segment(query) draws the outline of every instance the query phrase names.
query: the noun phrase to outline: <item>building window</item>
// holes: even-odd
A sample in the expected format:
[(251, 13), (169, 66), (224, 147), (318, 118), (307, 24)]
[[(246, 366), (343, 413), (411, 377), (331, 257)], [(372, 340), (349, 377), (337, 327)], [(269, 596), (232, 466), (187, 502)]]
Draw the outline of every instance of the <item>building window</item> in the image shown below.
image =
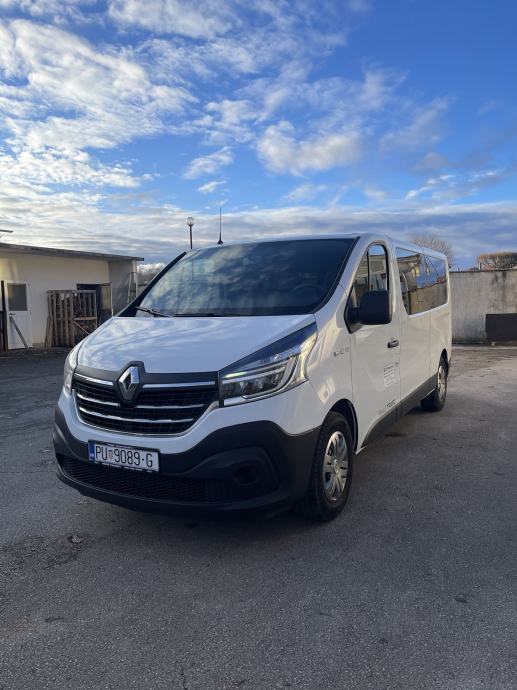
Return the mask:
[(27, 288), (26, 284), (7, 283), (7, 298), (9, 311), (28, 311)]

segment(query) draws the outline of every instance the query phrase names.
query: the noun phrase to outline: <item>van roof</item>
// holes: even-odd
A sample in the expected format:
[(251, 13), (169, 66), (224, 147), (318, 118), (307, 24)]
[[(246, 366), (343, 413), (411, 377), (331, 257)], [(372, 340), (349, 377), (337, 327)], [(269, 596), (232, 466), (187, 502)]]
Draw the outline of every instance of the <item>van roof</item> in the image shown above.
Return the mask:
[(402, 239), (398, 239), (382, 233), (371, 233), (359, 232), (343, 233), (339, 232), (337, 233), (313, 233), (281, 235), (251, 239), (235, 240), (224, 241), (224, 245), (250, 244), (266, 242), (273, 242), (328, 239), (350, 239), (355, 240), (359, 239), (365, 244), (381, 240), (387, 240), (392, 243), (395, 247), (420, 254), (421, 253), (442, 258), (446, 258), (444, 254), (440, 252)]

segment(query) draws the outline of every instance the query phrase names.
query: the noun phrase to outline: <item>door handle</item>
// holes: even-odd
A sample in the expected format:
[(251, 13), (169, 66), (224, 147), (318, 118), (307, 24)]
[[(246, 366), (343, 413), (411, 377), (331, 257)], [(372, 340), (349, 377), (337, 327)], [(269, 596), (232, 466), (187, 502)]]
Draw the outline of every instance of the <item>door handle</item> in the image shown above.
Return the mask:
[(389, 342), (388, 340), (387, 347), (390, 348), (394, 348), (399, 346), (399, 340), (397, 339), (392, 338)]

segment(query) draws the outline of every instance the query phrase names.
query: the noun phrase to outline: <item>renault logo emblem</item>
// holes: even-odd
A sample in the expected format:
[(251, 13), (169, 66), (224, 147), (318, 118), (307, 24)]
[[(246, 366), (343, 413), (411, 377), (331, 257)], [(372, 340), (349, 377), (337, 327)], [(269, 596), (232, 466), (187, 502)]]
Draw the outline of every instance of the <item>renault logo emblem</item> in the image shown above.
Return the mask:
[(129, 366), (119, 378), (118, 381), (120, 393), (123, 399), (128, 402), (133, 400), (140, 384), (140, 376), (138, 366)]

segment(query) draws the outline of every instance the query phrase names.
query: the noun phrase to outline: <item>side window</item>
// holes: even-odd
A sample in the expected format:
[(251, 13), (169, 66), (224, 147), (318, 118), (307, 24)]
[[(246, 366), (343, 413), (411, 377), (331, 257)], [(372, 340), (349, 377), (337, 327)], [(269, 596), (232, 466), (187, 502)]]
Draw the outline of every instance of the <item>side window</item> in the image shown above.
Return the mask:
[(399, 271), (399, 275), (401, 287), (402, 300), (407, 313), (411, 315), (421, 313), (431, 308), (430, 297), (428, 267), (424, 255), (420, 254), (416, 254), (404, 249), (397, 248), (396, 253)]
[(369, 290), (369, 279), (368, 256), (368, 251), (363, 256), (361, 260), (355, 276), (354, 281), (349, 299), (349, 306), (353, 308), (359, 307), (363, 294)]
[(354, 315), (354, 310), (360, 306), (362, 298), (365, 292), (377, 290), (389, 290), (389, 281), (388, 262), (386, 250), (383, 245), (371, 245), (362, 257), (355, 275), (354, 281), (347, 304), (346, 315), (347, 324), (351, 332), (358, 330), (361, 326)]
[(437, 307), (446, 303), (448, 299), (447, 278), (447, 269), (445, 260), (428, 256), (426, 257), (429, 267), (430, 287), (431, 299), (432, 303), (429, 308)]
[(388, 290), (388, 267), (386, 252), (385, 248), (380, 245), (372, 245), (368, 251), (369, 273), (369, 290)]

